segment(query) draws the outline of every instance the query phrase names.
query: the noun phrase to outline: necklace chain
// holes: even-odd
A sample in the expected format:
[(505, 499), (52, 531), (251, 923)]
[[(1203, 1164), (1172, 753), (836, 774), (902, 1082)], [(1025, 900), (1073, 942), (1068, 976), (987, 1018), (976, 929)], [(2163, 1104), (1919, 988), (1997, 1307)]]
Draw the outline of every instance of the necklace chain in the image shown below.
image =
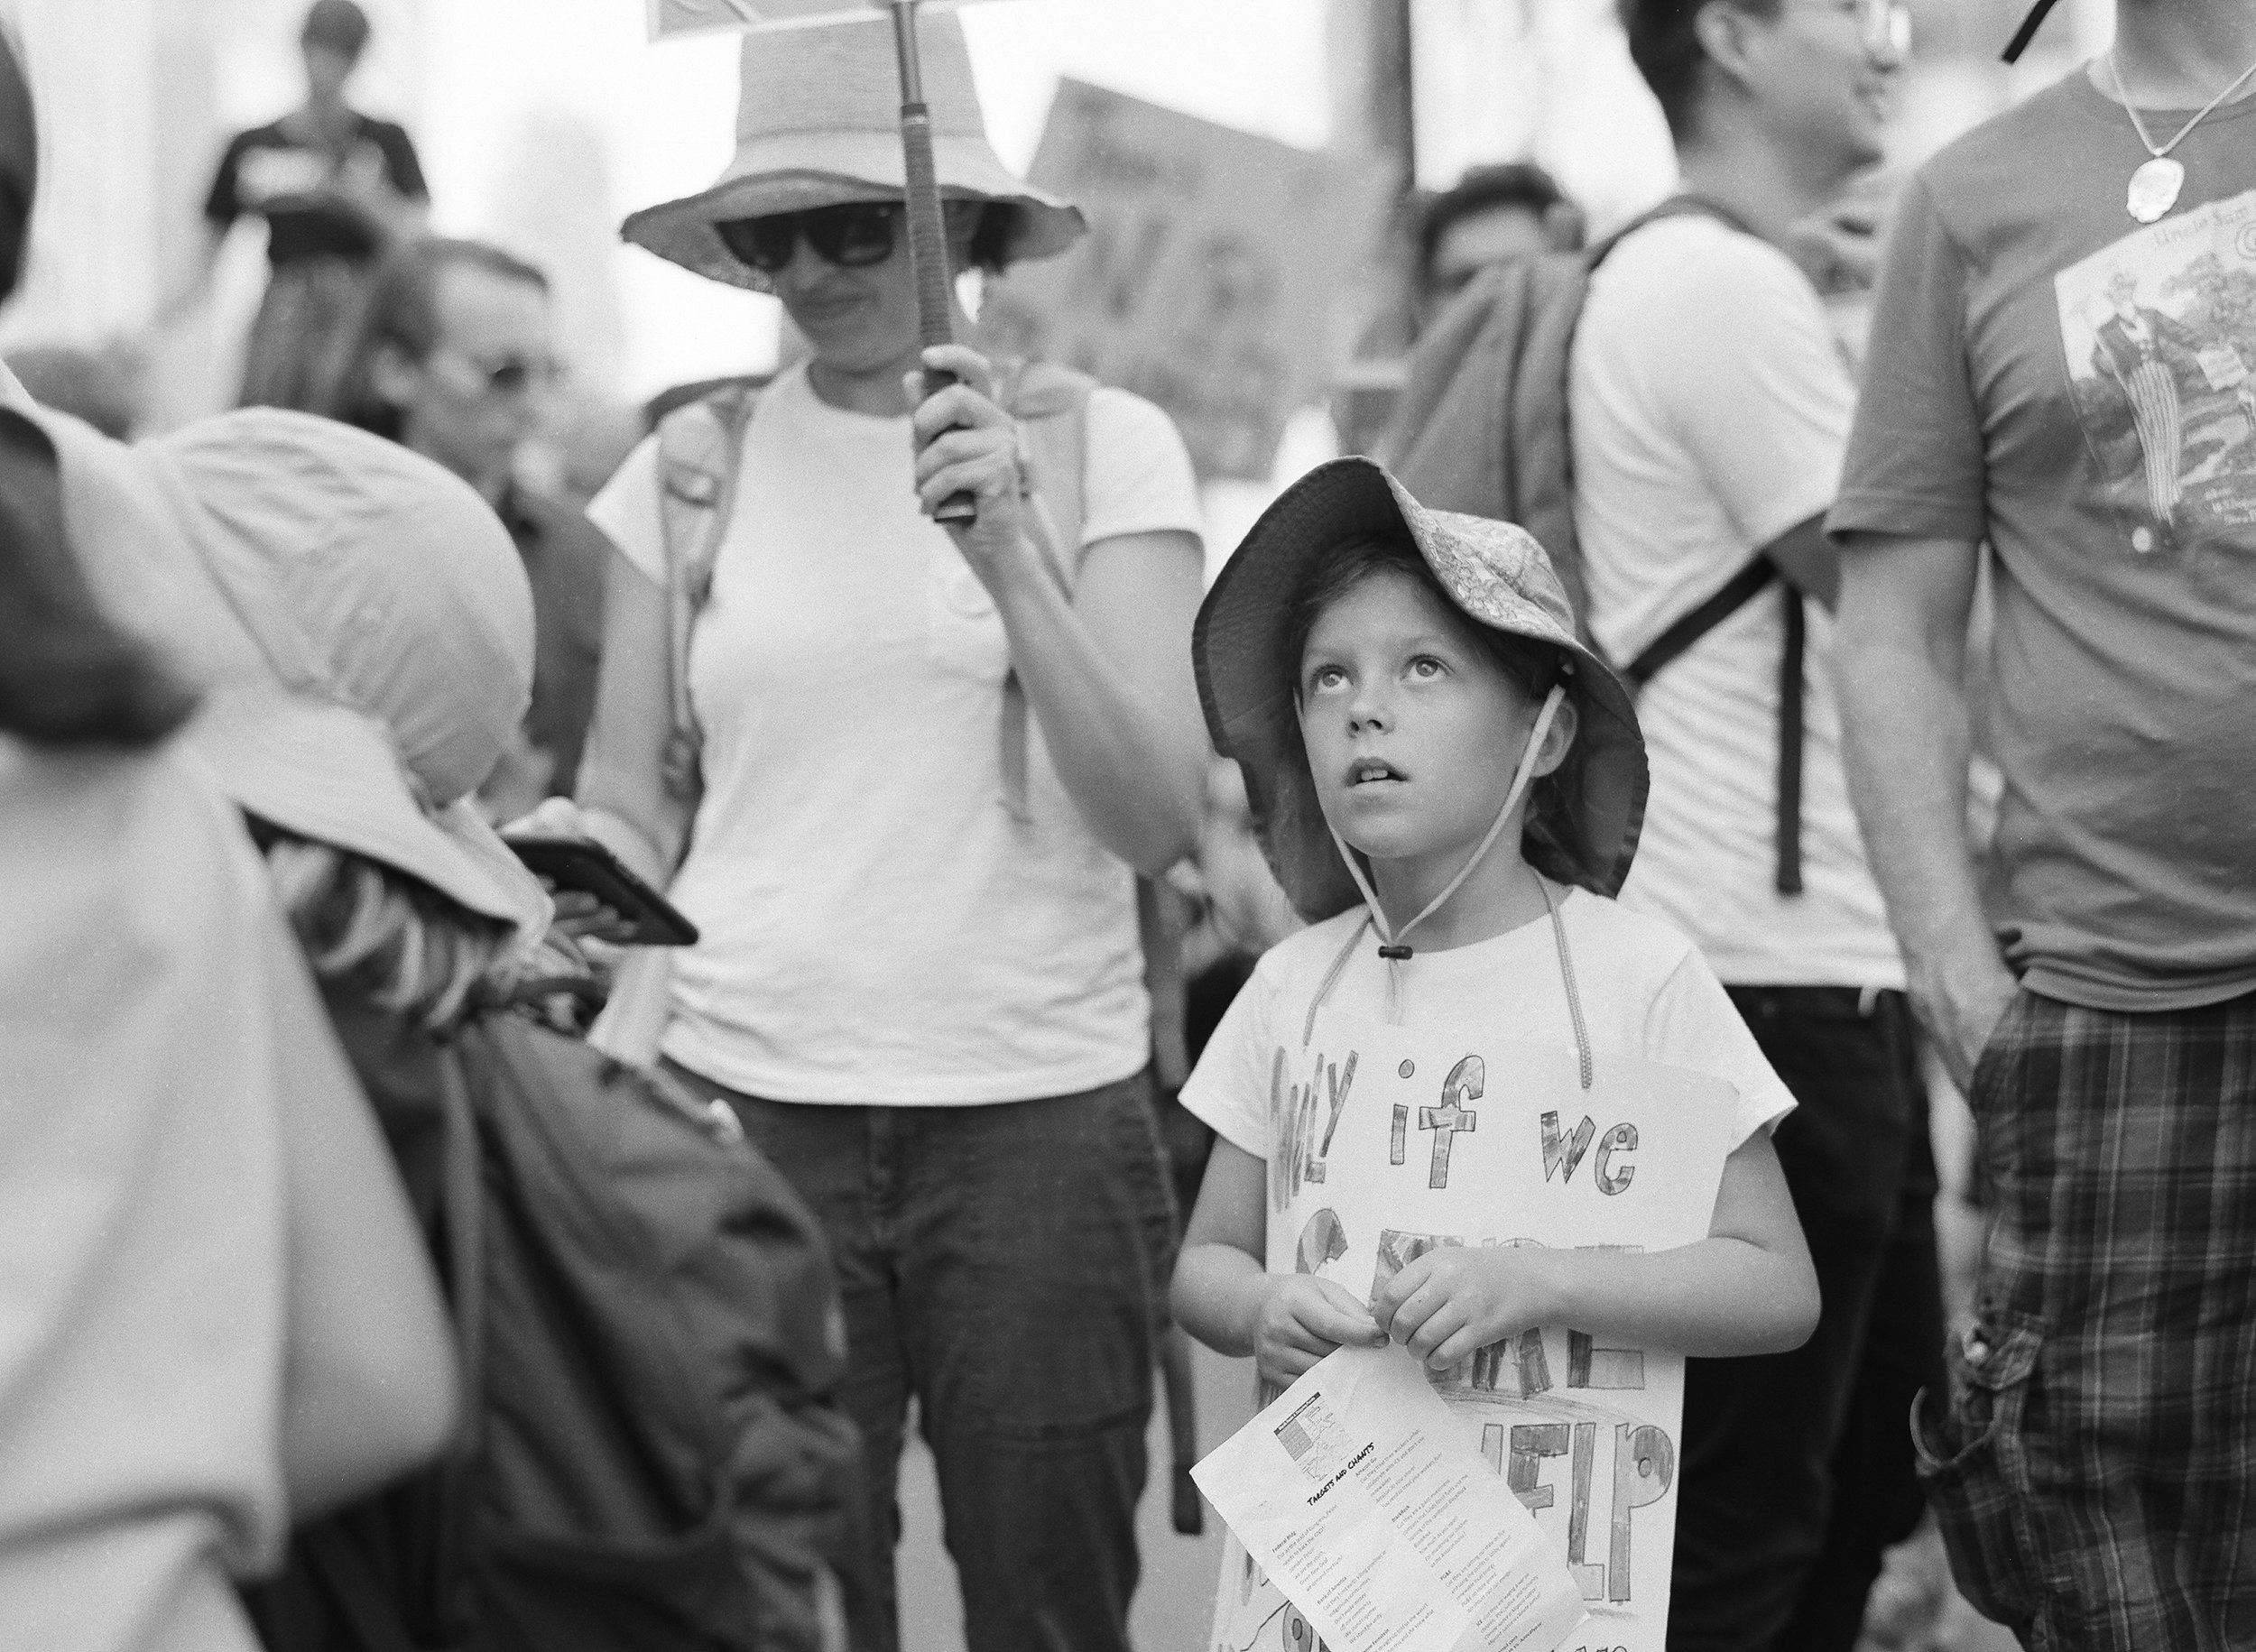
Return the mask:
[(2142, 144), (2155, 160), (2168, 155), (2197, 125), (2256, 74), (2256, 61), (2252, 63), (2196, 115), (2166, 143), (2158, 148), (2148, 134), (2121, 76), (2114, 50), (2111, 47), (2108, 56), (2109, 69), (2126, 112)]

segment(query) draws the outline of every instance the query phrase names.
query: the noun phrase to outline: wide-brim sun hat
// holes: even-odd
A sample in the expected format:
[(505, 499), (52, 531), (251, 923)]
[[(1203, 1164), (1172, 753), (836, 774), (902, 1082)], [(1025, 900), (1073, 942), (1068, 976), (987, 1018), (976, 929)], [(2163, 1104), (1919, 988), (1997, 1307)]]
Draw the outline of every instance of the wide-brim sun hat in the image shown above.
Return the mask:
[[(638, 210), (623, 224), (622, 238), (710, 279), (756, 291), (772, 291), (771, 281), (729, 252), (714, 227), (719, 222), (855, 202), (901, 200), (906, 184), (899, 123), (901, 96), (892, 25), (883, 18), (750, 34), (743, 37), (735, 152), (716, 183), (697, 194)], [(1044, 258), (1067, 250), (1087, 228), (1079, 208), (1026, 184), (1005, 167), (988, 141), (961, 23), (953, 14), (928, 16), (920, 29), (925, 99), (930, 113), (936, 175), (943, 198), (994, 202), (1015, 208), (1002, 253), (1008, 263)]]
[(1573, 611), (1549, 560), (1534, 537), (1512, 523), (1424, 508), (1384, 467), (1366, 458), (1347, 457), (1317, 467), (1290, 488), (1263, 513), (1223, 568), (1200, 609), (1194, 632), (1194, 661), (1201, 703), (1215, 746), (1241, 766), (1257, 829), (1273, 872), (1298, 913), (1316, 923), (1364, 901), (1320, 812), (1301, 743), (1293, 684), (1299, 662), (1285, 659), (1291, 610), (1311, 573), (1334, 549), (1363, 540), (1407, 537), (1459, 611), (1481, 625), (1555, 647), (1572, 662), (1567, 690), (1577, 711), (1576, 789), (1567, 800), (1566, 848), (1583, 886), (1609, 897), (1618, 891), (1634, 855), (1650, 783), (1644, 744), (1629, 692), (1607, 665), (1577, 638)]
[(521, 948), (538, 941), (553, 912), (546, 892), (479, 814), (472, 796), (512, 741), (530, 698), (534, 633), (530, 589), (512, 540), (476, 490), (428, 459), (348, 426), (300, 413), (255, 408), (199, 421), (158, 440), (129, 448), (63, 415), (38, 412), (60, 457), (67, 527), (97, 595), (116, 620), (162, 647), (202, 697), (180, 740), (241, 808), (292, 835), (357, 854), (411, 876), (473, 913), (504, 926)]

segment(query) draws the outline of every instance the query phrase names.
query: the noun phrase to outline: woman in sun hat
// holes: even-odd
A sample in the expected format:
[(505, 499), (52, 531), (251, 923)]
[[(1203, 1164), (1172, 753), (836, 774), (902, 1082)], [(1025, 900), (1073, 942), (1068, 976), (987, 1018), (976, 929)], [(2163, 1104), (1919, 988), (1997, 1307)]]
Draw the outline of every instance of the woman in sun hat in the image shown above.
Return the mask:
[[(934, 1454), (974, 1645), (1123, 1647), (1170, 1220), (1147, 1109), (1150, 1011), (1139, 943), (1135, 881), (1188, 854), (1197, 829), (1203, 757), (1187, 656), (1202, 565), (1194, 481), (1179, 436), (1154, 407), (1054, 368), (1002, 371), (965, 347), (922, 352), (904, 226), (894, 47), (882, 20), (746, 37), (736, 154), (712, 189), (632, 215), (625, 238), (711, 279), (776, 295), (812, 353), (759, 392), (683, 409), (631, 457), (589, 512), (622, 551), (607, 592), (606, 667), (578, 795), (581, 824), (670, 889), (704, 938), (672, 959), (650, 1044), (689, 1084), (727, 1102), (825, 1221), (845, 1284), (855, 1416), (868, 1444), (872, 1591), (852, 1604), (858, 1645), (892, 1647), (893, 1481), (911, 1395)], [(986, 143), (960, 23), (943, 14), (926, 25), (926, 82), (951, 255), (959, 271), (1056, 254), (1083, 232), (1079, 212), (1012, 177)], [(977, 526), (940, 530), (928, 513), (954, 493), (976, 497)], [(925, 399), (910, 382), (929, 366), (962, 382)]]
[[(1500, 1359), (1503, 1343), (1561, 1325), (1654, 1361), (1789, 1349), (1808, 1338), (1818, 1311), (1816, 1277), (1770, 1136), (1793, 1102), (1701, 956), (1681, 935), (1613, 902), (1637, 844), (1648, 781), (1644, 748), (1627, 691), (1577, 637), (1574, 614), (1541, 548), (1514, 524), (1426, 509), (1371, 460), (1346, 457), (1314, 470), (1271, 506), (1218, 577), (1199, 617), (1195, 661), (1216, 745), (1240, 763), (1272, 867), (1310, 927), (1267, 952), (1211, 1039), (1181, 1099), (1218, 1133), (1172, 1290), (1181, 1323), (1223, 1353), (1253, 1357), (1269, 1391), (1281, 1390), (1336, 1347), (1403, 1344), (1424, 1363), (1474, 1450), (1491, 1442), (1501, 1397), (1527, 1383), (1517, 1414), (1536, 1420), (1551, 1380), (1527, 1372), (1573, 1367), (1565, 1338)], [(1536, 1117), (1620, 1119), (1633, 1101), (1655, 1137), (1654, 1095), (1701, 1120), (1722, 1175), (1706, 1234), (1650, 1245), (1616, 1195), (1669, 1171), (1650, 1162), (1610, 1178), (1602, 1158), (1589, 1176), (1600, 1195), (1573, 1250), (1529, 1242), (1559, 1214), (1529, 1208), (1529, 1161), (1549, 1180)], [(1215, 1646), (1250, 1647), (1287, 1604), (1234, 1545), (1225, 1557)], [(1567, 1520), (1587, 1509), (1563, 1492), (1540, 1520), (1568, 1554)], [(1616, 1605), (1648, 1594), (1647, 1571), (1595, 1584)], [(1603, 1427), (1617, 1487), (1639, 1473)], [(1570, 1598), (1555, 1632), (1581, 1615)]]

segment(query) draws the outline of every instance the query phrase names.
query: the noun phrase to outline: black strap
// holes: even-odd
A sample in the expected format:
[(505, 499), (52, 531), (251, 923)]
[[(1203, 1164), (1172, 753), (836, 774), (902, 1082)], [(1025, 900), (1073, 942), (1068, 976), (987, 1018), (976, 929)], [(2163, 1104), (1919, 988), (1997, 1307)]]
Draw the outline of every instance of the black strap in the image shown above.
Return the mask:
[(397, 1602), (348, 1535), (334, 1523), (325, 1523), (300, 1534), (299, 1552), (333, 1603), (359, 1652), (422, 1652), (403, 1623)]
[(1778, 761), (1775, 888), (1780, 895), (1796, 896), (1803, 891), (1801, 844), (1802, 808), (1802, 773), (1805, 741), (1804, 703), (1807, 606), (1804, 595), (1789, 582), (1781, 582), (1784, 641), (1780, 664)]
[(2016, 64), (2053, 8), (2055, 0), (2037, 0), (2001, 56), (2006, 65)]
[[(1803, 890), (1801, 845), (1805, 673), (1807, 614), (1804, 595), (1789, 582), (1781, 582), (1786, 637), (1780, 660), (1775, 886), (1781, 895), (1798, 895)], [(1623, 674), (1640, 687), (1776, 581), (1780, 570), (1760, 554), (1711, 597), (1669, 626), (1627, 666)], [(1659, 219), (1697, 215), (1710, 217), (1745, 235), (1756, 234), (1743, 218), (1721, 204), (1697, 195), (1681, 193), (1632, 221), (1592, 254), (1592, 269), (1630, 235)]]
[(1713, 595), (1673, 623), (1624, 668), (1623, 674), (1640, 688), (1779, 578), (1779, 570), (1767, 556), (1759, 555)]
[(1712, 596), (1672, 624), (1623, 669), (1623, 675), (1639, 688), (1774, 583), (1780, 586), (1784, 635), (1780, 661), (1778, 759), (1775, 888), (1782, 895), (1798, 895), (1803, 890), (1801, 845), (1807, 640), (1806, 599), (1767, 557), (1760, 554)]

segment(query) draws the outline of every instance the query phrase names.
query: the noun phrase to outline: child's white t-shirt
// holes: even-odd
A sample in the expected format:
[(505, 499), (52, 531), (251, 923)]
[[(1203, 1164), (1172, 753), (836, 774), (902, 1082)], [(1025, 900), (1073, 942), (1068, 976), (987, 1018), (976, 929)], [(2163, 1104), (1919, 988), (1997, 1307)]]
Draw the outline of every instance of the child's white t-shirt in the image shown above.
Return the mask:
[[(1730, 1084), (1738, 1096), (1733, 1145), (1773, 1127), (1796, 1104), (1713, 973), (1689, 941), (1661, 921), (1576, 889), (1560, 903), (1575, 979), (1594, 1059), (1613, 1052), (1714, 1075)], [(1270, 1066), (1278, 1045), (1296, 1043), (1321, 981), (1365, 915), (1360, 907), (1290, 937), (1265, 954), (1224, 1017), (1179, 1097), (1187, 1108), (1234, 1145), (1259, 1158), (1270, 1157)], [(1403, 967), (1401, 1020), (1406, 1027), (1440, 1031), (1482, 1028), (1502, 1030), (1513, 1038), (1574, 1047), (1575, 1038), (1551, 922), (1540, 918), (1499, 937), (1441, 952), (1417, 951)], [(1379, 1020), (1386, 1015), (1386, 983), (1375, 932), (1359, 939), (1325, 1002), (1327, 1011)]]

